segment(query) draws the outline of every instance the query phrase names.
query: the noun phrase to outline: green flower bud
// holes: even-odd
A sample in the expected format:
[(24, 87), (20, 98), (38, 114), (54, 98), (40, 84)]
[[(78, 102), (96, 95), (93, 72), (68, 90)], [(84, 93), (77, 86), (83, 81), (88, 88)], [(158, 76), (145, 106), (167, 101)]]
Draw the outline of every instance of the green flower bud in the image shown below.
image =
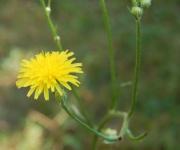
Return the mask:
[(47, 13), (50, 13), (51, 11), (51, 9), (48, 5), (45, 9)]
[(143, 7), (147, 7), (148, 8), (151, 4), (151, 0), (141, 0), (140, 2), (142, 6)]
[(143, 13), (143, 9), (141, 7), (135, 6), (133, 8), (132, 6), (131, 13), (136, 17), (141, 17)]
[[(117, 132), (117, 130), (109, 128), (108, 128), (103, 132), (108, 136), (110, 137), (108, 138), (113, 138), (111, 139), (116, 138), (118, 137)], [(104, 140), (104, 143), (107, 144), (112, 144), (115, 142), (110, 142), (106, 140)]]

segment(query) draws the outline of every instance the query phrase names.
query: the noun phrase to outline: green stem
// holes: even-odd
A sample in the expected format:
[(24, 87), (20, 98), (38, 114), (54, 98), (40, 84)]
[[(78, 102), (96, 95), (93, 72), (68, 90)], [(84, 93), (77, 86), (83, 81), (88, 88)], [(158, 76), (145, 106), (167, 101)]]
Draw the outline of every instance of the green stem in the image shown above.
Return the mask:
[[(105, 1), (106, 0), (99, 0), (100, 4), (103, 14), (103, 18), (105, 26), (105, 28), (107, 35), (109, 56), (110, 65), (111, 81), (111, 85), (112, 99), (110, 108), (111, 110), (115, 110), (117, 106), (117, 98), (118, 96), (117, 91), (116, 80), (115, 63), (115, 53), (113, 47), (111, 27), (109, 19), (109, 16)], [(111, 116), (108, 112), (103, 118), (100, 123), (98, 127), (98, 131), (100, 131), (104, 126), (111, 118)], [(93, 149), (96, 150), (97, 148), (98, 136), (94, 136), (93, 143)]]
[(84, 109), (82, 100), (79, 96), (77, 92), (74, 88), (72, 88), (72, 92), (74, 96), (78, 102), (79, 108), (80, 106), (81, 113), (85, 119), (88, 124), (92, 127), (94, 126), (92, 124), (86, 113), (85, 109)]
[(126, 132), (128, 136), (129, 139), (133, 141), (139, 141), (143, 139), (147, 136), (147, 132), (143, 132), (143, 133), (137, 136), (134, 136), (130, 130), (128, 130), (130, 129), (126, 130)]
[(74, 111), (73, 113), (71, 112), (66, 104), (66, 103), (62, 98), (61, 103), (63, 108), (67, 113), (70, 117), (71, 117), (76, 121), (82, 125), (83, 127), (87, 129), (91, 132), (104, 139), (110, 142), (114, 142), (119, 140), (119, 137), (109, 137), (104, 134), (103, 134), (95, 129), (91, 127), (82, 120), (76, 115), (75, 115)]
[[(100, 131), (101, 131), (101, 130), (105, 125), (111, 118), (111, 117), (110, 113), (107, 113), (102, 119), (99, 125), (98, 126), (97, 130)], [(92, 146), (92, 148), (93, 150), (97, 150), (98, 136), (96, 135), (94, 135)]]
[[(55, 25), (54, 25), (52, 20), (50, 16), (50, 12), (47, 11), (47, 8), (44, 0), (40, 0), (44, 10), (48, 24), (50, 29), (55, 42), (59, 50), (63, 50), (63, 47), (62, 46), (60, 37), (57, 33), (57, 31)], [(49, 9), (51, 9), (50, 6), (50, 1), (48, 1), (48, 5)]]
[(136, 57), (134, 71), (134, 79), (133, 83), (132, 92), (131, 107), (128, 114), (128, 117), (131, 117), (134, 112), (137, 101), (138, 91), (139, 74), (140, 73), (141, 57), (141, 29), (140, 31), (141, 27), (141, 22), (140, 18), (136, 18)]
[(116, 83), (117, 85), (116, 81), (117, 81), (116, 77), (115, 64), (115, 52), (113, 48), (112, 39), (111, 25), (110, 24), (108, 11), (106, 5), (105, 0), (100, 0), (100, 4), (103, 14), (103, 18), (105, 26), (106, 34), (107, 32), (108, 45), (109, 49), (108, 47), (109, 55), (110, 66), (111, 78), (111, 84), (112, 98), (111, 109), (116, 109), (117, 103), (117, 99), (118, 95), (117, 90), (118, 92), (117, 88)]
[(51, 0), (48, 0), (48, 6), (51, 7)]

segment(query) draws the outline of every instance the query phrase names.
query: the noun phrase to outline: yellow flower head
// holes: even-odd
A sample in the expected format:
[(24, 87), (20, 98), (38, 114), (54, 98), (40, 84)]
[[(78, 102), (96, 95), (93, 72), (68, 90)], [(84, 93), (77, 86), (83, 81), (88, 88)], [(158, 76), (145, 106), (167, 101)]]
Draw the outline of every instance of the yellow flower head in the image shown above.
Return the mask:
[(78, 81), (78, 77), (73, 74), (76, 73), (83, 73), (82, 68), (82, 63), (74, 63), (75, 59), (76, 58), (72, 57), (74, 53), (67, 50), (65, 51), (59, 52), (55, 51), (51, 52), (43, 52), (39, 54), (35, 55), (35, 57), (30, 59), (31, 60), (22, 60), (21, 65), (21, 66), (16, 83), (16, 84), (18, 88), (25, 87), (30, 87), (30, 89), (27, 95), (29, 97), (34, 93), (34, 98), (37, 100), (41, 93), (44, 93), (44, 96), (45, 100), (49, 100), (49, 91), (53, 92), (57, 91), (62, 97), (63, 93), (63, 87), (68, 88), (66, 89), (71, 90), (71, 88), (69, 84), (70, 83), (76, 86), (79, 86), (80, 82)]

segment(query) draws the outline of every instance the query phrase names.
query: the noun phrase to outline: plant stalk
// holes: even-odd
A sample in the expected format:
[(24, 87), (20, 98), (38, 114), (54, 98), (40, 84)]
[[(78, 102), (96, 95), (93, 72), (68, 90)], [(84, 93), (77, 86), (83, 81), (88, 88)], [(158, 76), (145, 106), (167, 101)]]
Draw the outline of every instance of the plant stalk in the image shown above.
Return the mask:
[[(40, 0), (41, 3), (43, 7), (47, 21), (52, 35), (54, 39), (55, 43), (57, 46), (59, 50), (63, 50), (63, 49), (60, 36), (57, 34), (57, 31), (55, 25), (54, 25), (52, 20), (50, 16), (51, 9), (50, 7), (50, 2), (52, 1), (48, 1), (48, 7), (46, 6), (45, 1), (44, 0)], [(49, 13), (47, 10), (47, 9), (48, 8), (50, 9)]]
[(117, 80), (115, 68), (115, 52), (113, 46), (112, 34), (110, 22), (108, 11), (108, 9), (107, 9), (105, 0), (100, 0), (100, 6), (102, 10), (104, 23), (107, 36), (108, 44), (109, 58), (110, 66), (111, 82), (111, 88), (112, 96), (111, 109), (116, 109), (117, 105), (118, 92), (116, 91), (118, 91), (117, 86), (117, 82), (116, 82)]
[[(113, 48), (113, 44), (111, 28), (109, 17), (108, 11), (106, 5), (105, 0), (101, 0), (99, 1), (100, 5), (103, 15), (103, 19), (107, 36), (108, 44), (109, 59), (110, 65), (111, 83), (111, 92), (112, 98), (110, 108), (111, 110), (115, 110), (117, 106), (117, 100), (118, 96), (117, 91), (118, 91), (116, 83), (117, 79), (116, 79), (115, 62), (115, 52)], [(98, 131), (100, 131), (104, 126), (111, 118), (111, 117), (108, 111), (105, 116), (102, 119), (98, 127)], [(95, 135), (93, 141), (93, 150), (96, 150), (97, 148), (98, 136)]]
[(128, 113), (128, 117), (130, 118), (133, 114), (135, 110), (135, 107), (137, 102), (138, 90), (139, 76), (140, 72), (141, 58), (141, 20), (140, 18), (136, 18), (136, 57), (135, 61), (134, 74), (133, 85), (132, 90), (131, 105), (130, 109)]
[(73, 119), (79, 123), (85, 128), (89, 130), (91, 132), (104, 139), (110, 142), (114, 142), (119, 140), (119, 139), (118, 135), (117, 137), (110, 137), (104, 134), (103, 134), (97, 130), (91, 127), (76, 115), (75, 115), (74, 111), (73, 113), (71, 112), (66, 104), (65, 100), (62, 99), (61, 102), (63, 108), (69, 116), (73, 118)]

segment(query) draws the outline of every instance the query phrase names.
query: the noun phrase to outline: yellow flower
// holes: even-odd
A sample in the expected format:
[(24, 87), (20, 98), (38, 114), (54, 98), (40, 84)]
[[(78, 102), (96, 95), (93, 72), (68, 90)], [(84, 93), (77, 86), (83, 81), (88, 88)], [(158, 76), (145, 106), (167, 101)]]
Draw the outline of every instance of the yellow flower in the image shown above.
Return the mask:
[(63, 93), (63, 87), (68, 88), (66, 89), (71, 90), (71, 86), (68, 84), (70, 83), (76, 86), (79, 86), (80, 82), (78, 81), (78, 77), (73, 74), (76, 73), (83, 73), (82, 68), (82, 63), (74, 63), (75, 59), (74, 56), (73, 58), (74, 53), (67, 50), (65, 51), (59, 52), (55, 51), (49, 52), (42, 52), (38, 54), (33, 58), (29, 60), (22, 60), (21, 65), (17, 79), (16, 84), (18, 88), (25, 87), (30, 87), (30, 89), (27, 95), (29, 98), (34, 92), (34, 98), (37, 100), (41, 93), (44, 93), (44, 96), (45, 100), (49, 100), (49, 91), (53, 92), (57, 91), (62, 97)]

